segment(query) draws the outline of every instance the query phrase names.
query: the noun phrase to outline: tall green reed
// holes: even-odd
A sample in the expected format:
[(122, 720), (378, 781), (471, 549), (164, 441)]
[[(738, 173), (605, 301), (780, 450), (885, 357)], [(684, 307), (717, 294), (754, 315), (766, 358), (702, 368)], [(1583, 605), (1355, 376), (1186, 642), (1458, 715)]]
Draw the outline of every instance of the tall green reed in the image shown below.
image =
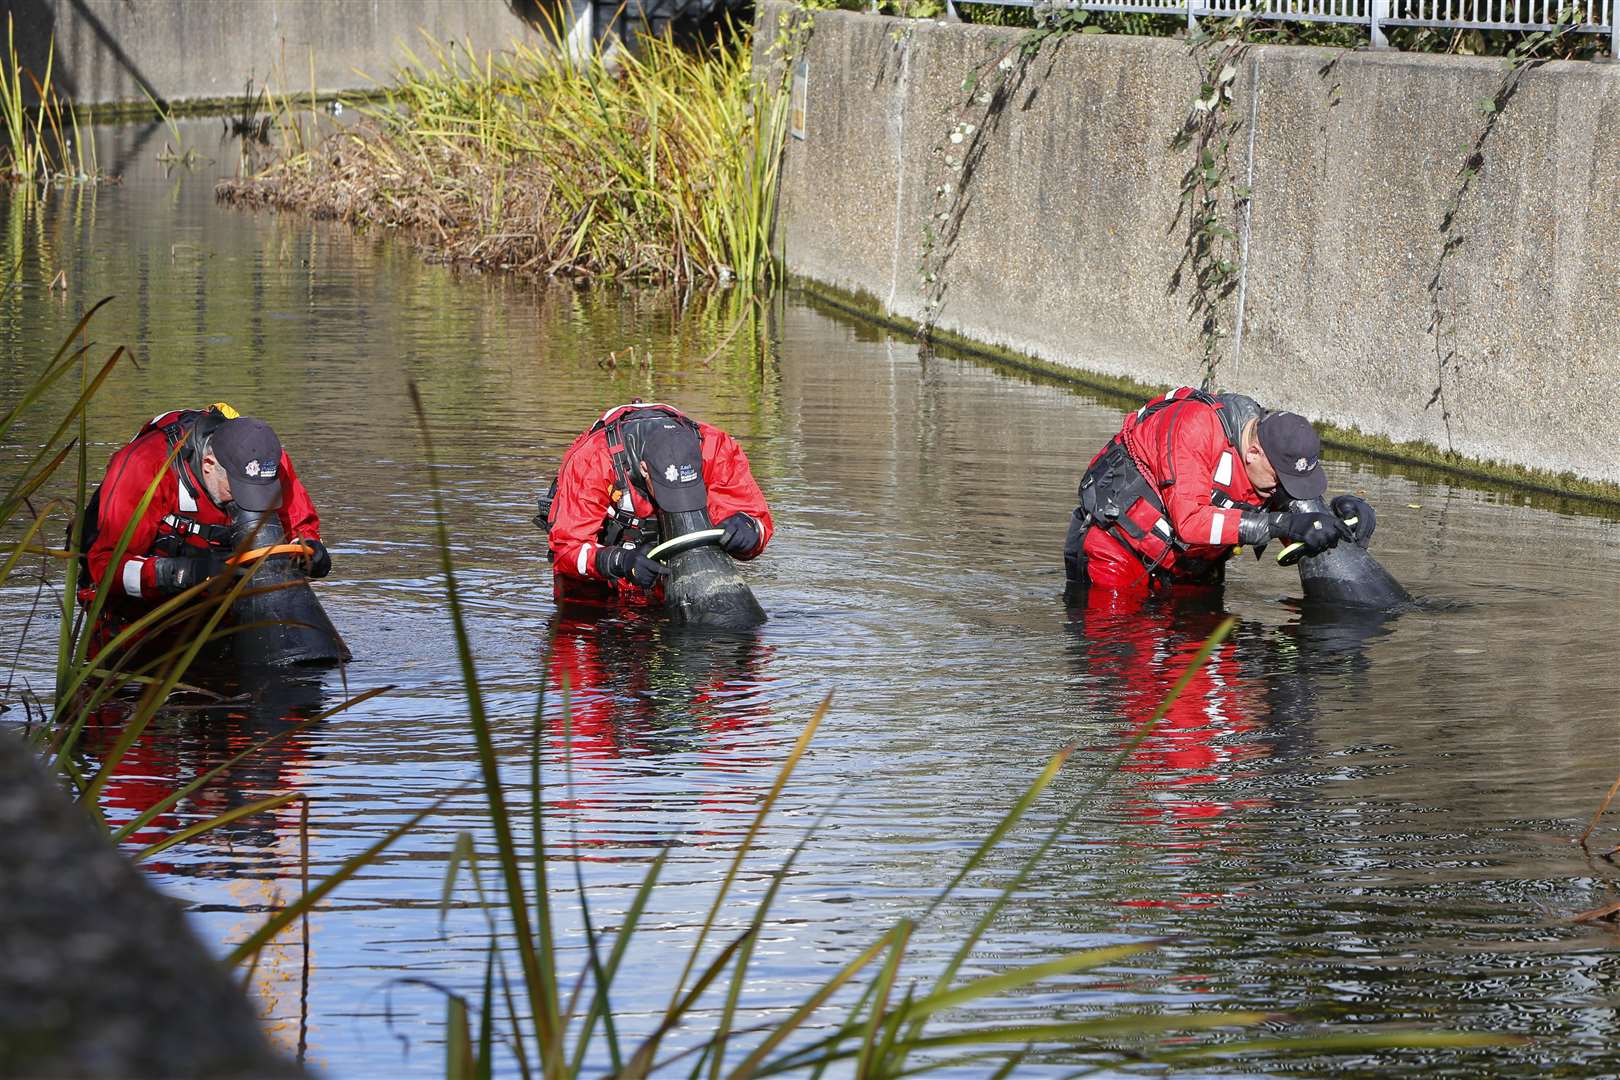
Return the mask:
[[(13, 16), (8, 13), (6, 51), (0, 66), (0, 175), (26, 184), (90, 181), (99, 176), (94, 139), (81, 129), (73, 105), (61, 99), (53, 86), (54, 40), (49, 50), (42, 79), (22, 66), (15, 45)], [(38, 104), (27, 105), (29, 87)]]

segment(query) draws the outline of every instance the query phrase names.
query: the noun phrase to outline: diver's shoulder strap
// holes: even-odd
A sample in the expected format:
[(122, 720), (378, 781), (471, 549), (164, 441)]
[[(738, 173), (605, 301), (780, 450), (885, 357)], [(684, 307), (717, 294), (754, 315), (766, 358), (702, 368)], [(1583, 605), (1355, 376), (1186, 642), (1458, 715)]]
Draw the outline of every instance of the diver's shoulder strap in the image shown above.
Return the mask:
[(238, 416), (237, 410), (220, 401), (204, 409), (178, 410), (158, 415), (141, 428), (137, 439), (154, 430), (162, 432), (170, 453), (184, 440), (184, 448), (172, 458), (171, 468), (194, 506), (199, 504), (198, 500), (205, 494), (194, 480), (194, 474), (200, 476), (203, 447), (221, 424)]

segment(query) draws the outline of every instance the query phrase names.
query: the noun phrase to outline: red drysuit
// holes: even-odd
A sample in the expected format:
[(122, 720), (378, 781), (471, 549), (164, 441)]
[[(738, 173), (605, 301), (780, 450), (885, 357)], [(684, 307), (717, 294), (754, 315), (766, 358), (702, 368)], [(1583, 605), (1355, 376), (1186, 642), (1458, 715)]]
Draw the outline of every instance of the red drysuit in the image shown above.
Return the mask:
[[(680, 418), (683, 414), (666, 405), (639, 403), (610, 409), (597, 424), (577, 438), (564, 455), (548, 517), (550, 555), (560, 584), (563, 578), (604, 583), (594, 559), (602, 543), (602, 531), (623, 493), (608, 446), (612, 422), (630, 410), (660, 409)], [(764, 550), (773, 533), (773, 521), (762, 494), (751, 473), (746, 455), (730, 435), (708, 424), (696, 422), (701, 440), (702, 473), (707, 493), (707, 510), (710, 520), (717, 525), (739, 512), (753, 519), (760, 539), (756, 549), (738, 558), (751, 559)], [(656, 522), (656, 509), (637, 485), (631, 484), (628, 492), (636, 520)], [(611, 581), (623, 595), (644, 596), (644, 592), (625, 580)]]
[(1092, 585), (1119, 591), (1147, 590), (1149, 584), (1219, 582), (1223, 565), (1239, 542), (1239, 521), (1243, 512), (1261, 510), (1265, 501), (1250, 482), (1236, 432), (1229, 433), (1220, 418), (1221, 402), (1183, 387), (1126, 415), (1120, 434), (1092, 460), (1088, 479), (1112, 452), (1112, 474), (1105, 486), (1123, 512), (1111, 527), (1096, 521), (1084, 531), (1083, 544), (1087, 574)]
[[(162, 414), (144, 426), (134, 439), (110, 458), (105, 478), (94, 499), (99, 506), (95, 536), (86, 553), (92, 582), (99, 583), (111, 572), (122, 596), (147, 601), (158, 599), (152, 557), (217, 548), (229, 549), (229, 517), (208, 495), (194, 464), (199, 447), (189, 437), (158, 483), (153, 498), (134, 529), (124, 557), (116, 567), (110, 566), (112, 554), (152, 481), (163, 470), (173, 441), (191, 432), (198, 421), (210, 417), (206, 410), (181, 410)], [(283, 503), (278, 513), (287, 538), (319, 539), (319, 519), (315, 508), (284, 451), (279, 464)]]

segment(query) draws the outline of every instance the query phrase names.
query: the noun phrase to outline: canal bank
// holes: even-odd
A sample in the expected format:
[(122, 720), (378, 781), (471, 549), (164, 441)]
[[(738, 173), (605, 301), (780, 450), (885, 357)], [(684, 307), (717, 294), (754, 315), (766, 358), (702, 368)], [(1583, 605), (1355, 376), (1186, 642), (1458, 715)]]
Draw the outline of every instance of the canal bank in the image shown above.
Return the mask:
[[(1197, 382), (1205, 369), (1204, 315), (1214, 310), (1216, 382), (1336, 425), (1346, 438), (1488, 472), (1493, 463), (1545, 487), (1613, 491), (1620, 482), (1620, 433), (1605, 400), (1620, 371), (1614, 343), (1620, 320), (1620, 68), (1560, 62), (1525, 71), (1505, 100), (1499, 95), (1511, 71), (1504, 61), (1255, 46), (1220, 54), (1228, 81), (1215, 109), (1197, 107), (1212, 58), (1174, 40), (1087, 35), (1055, 39), (1026, 54), (1027, 31), (817, 11), (783, 35), (789, 4), (764, 7), (755, 48), (792, 40), (803, 90), (783, 167), (778, 240), (790, 274), (882, 317), (1057, 366), (1153, 386)], [(1201, 299), (1183, 186), (1195, 161), (1239, 195), (1218, 204), (1216, 225), (1232, 230), (1230, 286)], [(1213, 137), (1179, 134), (1214, 112)]]

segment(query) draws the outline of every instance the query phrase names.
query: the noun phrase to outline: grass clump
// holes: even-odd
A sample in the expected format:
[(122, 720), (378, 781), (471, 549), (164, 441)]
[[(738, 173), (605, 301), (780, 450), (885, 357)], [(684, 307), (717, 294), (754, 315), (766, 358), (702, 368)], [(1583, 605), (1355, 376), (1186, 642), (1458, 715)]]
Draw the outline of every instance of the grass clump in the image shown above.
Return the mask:
[[(53, 84), (54, 51), (52, 47), (42, 78), (23, 66), (16, 51), (13, 17), (8, 13), (6, 52), (0, 63), (0, 178), (27, 184), (69, 183), (93, 180), (98, 177), (94, 139), (81, 132), (74, 107), (58, 95)], [(27, 104), (31, 98), (39, 104)]]
[(506, 53), (478, 58), (431, 41), (426, 60), (413, 55), (388, 88), (384, 105), (367, 108), (360, 123), (317, 142), (284, 139), (278, 160), (256, 176), (221, 183), (219, 197), (234, 203), (300, 210), (363, 228), (399, 229), (433, 258), (540, 274), (676, 285), (768, 282), (777, 275), (768, 249), (787, 105), (782, 88), (753, 80), (747, 36), (729, 31), (714, 42), (689, 50), (666, 38), (642, 38), (636, 53), (597, 45), (583, 55), (516, 44)]

